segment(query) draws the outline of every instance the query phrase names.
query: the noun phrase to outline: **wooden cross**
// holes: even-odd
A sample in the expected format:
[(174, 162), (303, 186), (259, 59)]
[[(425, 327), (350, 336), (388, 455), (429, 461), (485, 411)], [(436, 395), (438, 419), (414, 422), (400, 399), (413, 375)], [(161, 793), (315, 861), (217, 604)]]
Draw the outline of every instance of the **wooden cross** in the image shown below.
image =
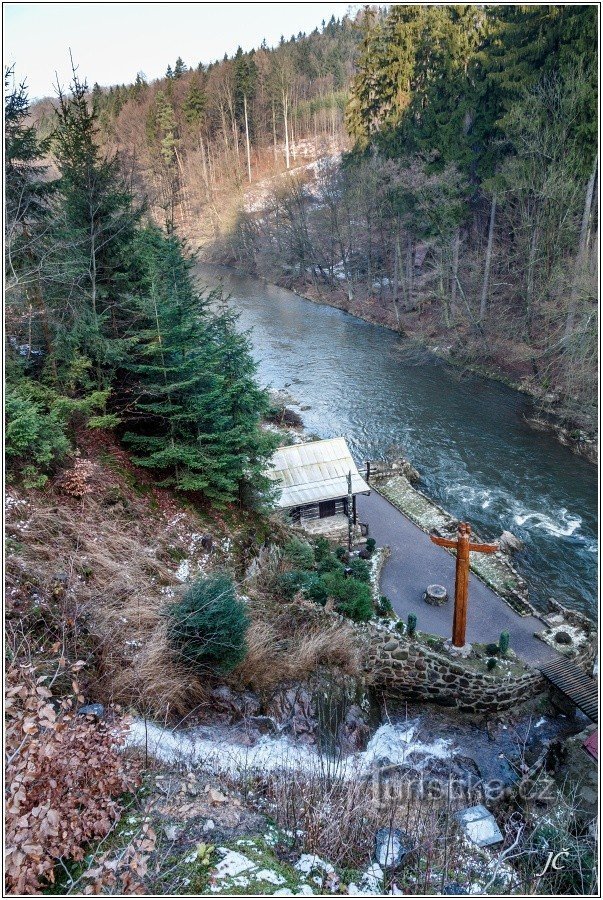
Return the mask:
[(467, 616), (469, 575), (469, 551), (488, 553), (496, 552), (499, 548), (498, 544), (478, 544), (470, 542), (471, 528), (469, 524), (460, 522), (458, 526), (458, 537), (453, 540), (436, 536), (430, 535), (432, 541), (439, 546), (456, 549), (456, 560), (455, 593), (452, 642), (454, 647), (463, 647), (465, 643)]

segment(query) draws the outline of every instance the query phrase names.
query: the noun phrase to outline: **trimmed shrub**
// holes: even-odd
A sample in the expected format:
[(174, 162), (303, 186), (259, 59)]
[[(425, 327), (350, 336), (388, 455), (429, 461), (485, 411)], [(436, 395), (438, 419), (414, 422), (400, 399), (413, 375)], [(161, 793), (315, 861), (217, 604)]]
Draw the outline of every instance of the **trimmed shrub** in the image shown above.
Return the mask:
[(363, 582), (370, 582), (370, 570), (366, 562), (358, 558), (354, 558), (349, 563), (349, 567), (351, 570), (352, 577)]
[(413, 613), (409, 613), (407, 620), (407, 632), (410, 637), (414, 635), (416, 631), (417, 621), (417, 616)]
[(494, 643), (488, 643), (485, 648), (486, 653), (490, 656), (494, 656), (498, 654), (499, 650), (498, 644)]
[(367, 621), (372, 617), (373, 611), (372, 595), (369, 585), (353, 578), (346, 578), (338, 573), (328, 573), (322, 576), (322, 581), (328, 596), (334, 599), (337, 610), (355, 621)]
[(502, 631), (499, 640), (499, 647), (500, 653), (504, 656), (507, 652), (509, 648), (510, 637), (508, 631)]
[(311, 569), (314, 564), (314, 553), (312, 547), (306, 542), (294, 537), (284, 546), (284, 558), (297, 568), (306, 569)]
[(490, 671), (497, 667), (497, 662), (496, 658), (492, 657), (487, 660), (487, 669)]
[(400, 620), (398, 620), (395, 624), (395, 629), (402, 634), (404, 634), (406, 630), (406, 627), (404, 623)]
[(375, 552), (376, 546), (376, 540), (373, 538), (367, 538), (365, 547), (368, 554), (371, 555)]
[(245, 605), (236, 595), (235, 585), (227, 575), (214, 575), (195, 581), (180, 600), (168, 609), (168, 637), (173, 647), (194, 667), (204, 671), (210, 668), (222, 673), (230, 672), (243, 660), (247, 652), (246, 635), (249, 624), (249, 618)]

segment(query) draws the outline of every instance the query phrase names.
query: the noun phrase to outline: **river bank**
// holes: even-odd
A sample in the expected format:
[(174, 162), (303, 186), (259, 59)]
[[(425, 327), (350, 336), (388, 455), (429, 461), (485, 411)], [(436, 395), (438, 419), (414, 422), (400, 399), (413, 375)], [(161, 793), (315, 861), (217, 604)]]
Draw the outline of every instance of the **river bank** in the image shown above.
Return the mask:
[(544, 432), (530, 428), (525, 420), (534, 414), (532, 400), (497, 381), (462, 371), (393, 332), (323, 303), (311, 302), (299, 295), (221, 266), (198, 266), (199, 287), (222, 286), (242, 330), (249, 334), (261, 384), (295, 397), (308, 432), (324, 439), (344, 435), (353, 455), (361, 467), (368, 458), (374, 461), (406, 457), (421, 474), (420, 490), (457, 520), (468, 521), (484, 539), (495, 540), (505, 529), (516, 535), (525, 546), (515, 557), (515, 565), (528, 584), (534, 604), (544, 608), (550, 596), (593, 617), (596, 608), (597, 480), (595, 468)]
[[(503, 357), (495, 364), (485, 361), (479, 362), (463, 353), (464, 342), (461, 335), (454, 344), (442, 343), (442, 335), (430, 328), (428, 323), (417, 328), (418, 321), (405, 312), (400, 314), (406, 321), (398, 323), (377, 303), (369, 301), (351, 300), (343, 290), (335, 288), (327, 290), (283, 276), (270, 279), (230, 264), (219, 263), (220, 267), (272, 286), (282, 288), (299, 297), (315, 304), (329, 306), (400, 335), (419, 349), (427, 351), (461, 372), (465, 372), (498, 382), (530, 398), (536, 406), (534, 413), (525, 417), (526, 424), (535, 430), (548, 432), (561, 444), (594, 466), (598, 465), (598, 437), (596, 428), (585, 428), (583, 423), (573, 421), (557, 409), (560, 398), (539, 387), (527, 368), (522, 373), (512, 369), (505, 371)], [(208, 259), (208, 265), (216, 264)]]

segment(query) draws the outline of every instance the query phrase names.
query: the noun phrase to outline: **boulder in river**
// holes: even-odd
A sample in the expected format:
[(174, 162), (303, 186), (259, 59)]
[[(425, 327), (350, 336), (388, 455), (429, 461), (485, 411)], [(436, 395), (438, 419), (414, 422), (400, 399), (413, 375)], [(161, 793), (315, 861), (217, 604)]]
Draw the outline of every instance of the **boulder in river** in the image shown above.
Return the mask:
[(508, 554), (519, 552), (523, 547), (523, 542), (510, 531), (504, 530), (498, 540), (501, 551)]

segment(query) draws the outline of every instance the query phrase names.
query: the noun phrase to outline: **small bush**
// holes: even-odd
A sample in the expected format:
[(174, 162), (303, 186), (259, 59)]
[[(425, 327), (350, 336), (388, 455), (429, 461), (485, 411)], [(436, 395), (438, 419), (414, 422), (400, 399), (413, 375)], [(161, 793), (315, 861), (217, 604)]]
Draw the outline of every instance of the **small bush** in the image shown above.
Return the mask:
[(71, 448), (64, 431), (64, 427), (55, 414), (44, 409), (42, 405), (14, 387), (7, 388), (5, 409), (6, 415), (5, 449), (7, 461), (7, 468), (19, 473), (23, 477), (25, 487), (42, 487), (47, 480), (47, 475), (53, 464), (63, 459)]
[(278, 589), (282, 597), (287, 600), (291, 599), (305, 586), (308, 573), (300, 570), (293, 570), (283, 574), (278, 579)]
[(343, 546), (338, 546), (335, 550), (335, 555), (339, 561), (343, 562), (348, 559), (348, 549)]
[(407, 620), (407, 632), (410, 637), (414, 636), (416, 631), (417, 623), (417, 616), (413, 613), (409, 613)]
[(331, 555), (331, 551), (329, 542), (324, 536), (320, 536), (314, 540), (314, 550), (315, 560), (320, 563), (323, 560)]
[(488, 643), (485, 648), (486, 653), (490, 656), (494, 656), (498, 654), (499, 650), (498, 644), (494, 643)]
[(184, 595), (181, 601), (172, 605), (169, 609), (168, 637), (170, 642), (190, 664), (199, 669), (213, 668), (222, 673), (230, 672), (244, 659), (246, 652), (246, 636), (249, 620), (245, 604), (237, 598), (234, 584), (227, 575), (215, 575), (195, 581)]
[(360, 559), (356, 558), (350, 561), (349, 566), (353, 578), (363, 582), (370, 582), (370, 570), (366, 562)]
[(377, 604), (377, 611), (380, 616), (386, 616), (390, 615), (393, 611), (393, 607), (391, 602), (387, 596), (381, 595)]
[(312, 573), (306, 582), (303, 589), (306, 596), (313, 601), (318, 603), (324, 606), (328, 596), (327, 590), (324, 584), (322, 577), (315, 573)]
[(346, 578), (338, 573), (327, 573), (321, 577), (328, 596), (334, 598), (337, 610), (355, 621), (367, 621), (372, 617), (373, 611), (372, 597), (370, 587), (366, 584), (353, 578)]
[(507, 652), (509, 648), (510, 637), (508, 631), (502, 631), (499, 640), (499, 649), (500, 653), (504, 656)]
[(284, 558), (297, 568), (306, 569), (312, 569), (314, 562), (314, 553), (312, 547), (306, 542), (294, 537), (284, 546)]
[(375, 552), (376, 546), (376, 540), (373, 538), (368, 538), (366, 541), (366, 551), (371, 555)]
[(395, 624), (395, 626), (396, 630), (402, 634), (404, 634), (406, 630), (406, 627), (402, 620), (398, 620)]
[(497, 667), (497, 662), (496, 658), (492, 657), (487, 660), (487, 669), (490, 671)]
[(322, 574), (330, 573), (343, 574), (345, 567), (343, 563), (338, 560), (334, 553), (329, 553), (329, 555), (322, 558), (318, 563), (318, 572)]

